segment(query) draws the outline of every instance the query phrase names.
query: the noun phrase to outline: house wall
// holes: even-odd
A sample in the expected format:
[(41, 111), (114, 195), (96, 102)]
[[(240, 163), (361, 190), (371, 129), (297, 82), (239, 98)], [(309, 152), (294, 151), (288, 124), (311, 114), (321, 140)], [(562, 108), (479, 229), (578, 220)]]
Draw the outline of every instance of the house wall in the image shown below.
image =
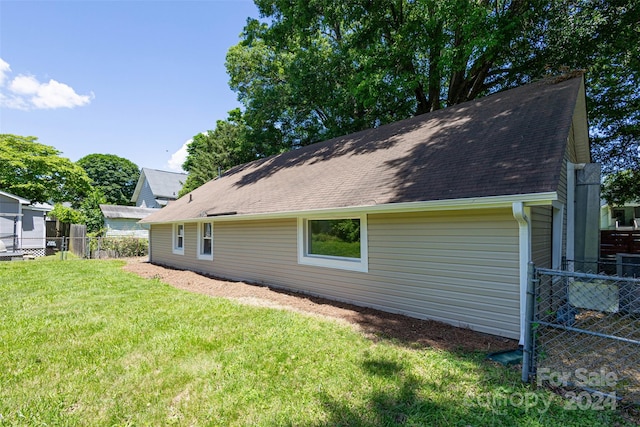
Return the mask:
[(531, 209), (531, 240), (532, 254), (531, 252), (532, 261), (537, 267), (548, 268), (552, 268), (552, 241), (553, 237), (552, 222), (552, 206), (538, 206)]
[(172, 254), (172, 225), (153, 225), (151, 229), (151, 262), (201, 272), (225, 278), (263, 283), (421, 318), (427, 318), (511, 338), (519, 338), (519, 294), (518, 227), (510, 209), (461, 211), (402, 214), (368, 214), (369, 271), (365, 273), (302, 265), (297, 263), (297, 222), (295, 218), (263, 221), (220, 221), (214, 223), (214, 261), (197, 260), (197, 225), (185, 224), (185, 255)]
[[(15, 199), (4, 196), (0, 194), (0, 239), (8, 251), (13, 251), (14, 233), (14, 217), (19, 214), (19, 202)], [(20, 225), (20, 219), (19, 217), (18, 228)], [(18, 229), (17, 233), (21, 232)]]
[(600, 228), (603, 230), (621, 228), (637, 228), (637, 224), (640, 224), (640, 206), (633, 204), (634, 205), (617, 206), (613, 208), (608, 205), (602, 206), (600, 210)]
[(105, 222), (104, 225), (107, 230), (105, 234), (108, 237), (112, 237), (127, 236), (144, 238), (148, 238), (148, 230), (143, 228), (138, 223), (139, 219), (115, 218), (105, 218)]
[(158, 204), (147, 179), (144, 179), (144, 183), (141, 189), (137, 200), (136, 201), (136, 206), (141, 207), (139, 206), (144, 206), (150, 208), (158, 208), (163, 207)]
[(31, 249), (43, 249), (42, 253), (37, 255), (44, 255), (45, 241), (46, 230), (45, 229), (45, 212), (37, 210), (32, 210), (27, 208), (23, 208), (23, 214), (24, 214), (22, 223), (23, 227), (22, 240), (22, 250)]
[(15, 213), (15, 214), (19, 213), (19, 202), (15, 199), (4, 196), (0, 194), (0, 213)]

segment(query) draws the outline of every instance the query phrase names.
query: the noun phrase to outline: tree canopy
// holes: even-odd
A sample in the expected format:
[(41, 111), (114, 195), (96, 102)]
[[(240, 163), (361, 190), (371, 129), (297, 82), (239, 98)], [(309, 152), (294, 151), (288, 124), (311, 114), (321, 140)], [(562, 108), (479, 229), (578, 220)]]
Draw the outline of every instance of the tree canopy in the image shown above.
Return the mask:
[(0, 134), (0, 189), (35, 202), (68, 202), (77, 203), (89, 193), (91, 186), (90, 180), (83, 169), (68, 159), (60, 156), (61, 152), (52, 147), (38, 143), (36, 137), (7, 134)]
[(324, 0), (255, 0), (263, 20), (249, 19), (238, 44), (229, 49), (226, 63), (231, 86), (242, 103), (246, 135), (255, 156), (262, 157), (337, 136), (395, 121), (466, 101), (567, 70), (586, 69), (587, 91), (594, 160), (602, 162), (606, 173), (640, 169), (638, 158), (640, 95), (640, 2), (633, 0), (486, 0), (474, 2), (463, 0), (355, 0), (347, 2)]
[(110, 154), (90, 154), (78, 160), (76, 163), (83, 168), (91, 180), (94, 188), (100, 189), (105, 198), (106, 203), (120, 205), (132, 205), (131, 198), (135, 189), (140, 174), (139, 168), (136, 164), (125, 158)]
[(99, 188), (95, 188), (83, 201), (79, 209), (79, 210), (84, 218), (84, 223), (87, 227), (87, 232), (92, 233), (100, 233), (104, 225), (104, 217), (100, 208), (99, 205), (106, 203), (107, 200), (102, 192)]
[(200, 133), (194, 136), (187, 147), (187, 158), (182, 166), (184, 170), (188, 172), (188, 177), (179, 194), (180, 197), (210, 180), (215, 178), (221, 173), (236, 165), (248, 162), (257, 158), (254, 147), (249, 144), (246, 132), (246, 127), (240, 109), (230, 111), (227, 120), (218, 120), (215, 129)]
[(56, 219), (61, 222), (73, 224), (83, 224), (86, 222), (86, 218), (83, 213), (79, 211), (69, 207), (64, 206), (60, 203), (56, 203), (53, 209), (47, 215), (47, 217)]

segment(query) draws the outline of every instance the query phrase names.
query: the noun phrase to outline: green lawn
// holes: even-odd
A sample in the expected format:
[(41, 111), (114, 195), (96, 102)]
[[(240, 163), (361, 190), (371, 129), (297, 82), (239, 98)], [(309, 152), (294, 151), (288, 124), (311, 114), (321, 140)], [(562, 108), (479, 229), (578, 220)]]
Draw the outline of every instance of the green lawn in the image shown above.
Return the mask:
[(344, 325), (282, 310), (244, 306), (237, 303), (178, 290), (156, 280), (143, 279), (121, 270), (120, 261), (54, 260), (0, 263), (0, 425), (57, 426), (77, 425), (98, 426), (148, 425), (371, 426), (452, 426), (546, 426), (613, 425), (620, 420), (613, 411), (566, 411), (559, 399), (543, 391), (535, 391), (519, 382), (519, 372), (486, 363), (483, 354), (455, 353), (403, 346), (399, 343), (369, 340)]

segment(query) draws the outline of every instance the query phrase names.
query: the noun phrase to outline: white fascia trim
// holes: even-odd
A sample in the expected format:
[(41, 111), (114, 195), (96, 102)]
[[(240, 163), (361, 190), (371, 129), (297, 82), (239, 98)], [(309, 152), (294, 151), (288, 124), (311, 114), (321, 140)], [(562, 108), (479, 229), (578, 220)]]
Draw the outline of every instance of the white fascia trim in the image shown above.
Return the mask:
[(146, 179), (144, 172), (144, 167), (140, 172), (140, 174), (137, 183), (130, 201), (134, 202), (138, 200), (145, 179)]
[(528, 264), (531, 259), (531, 229), (529, 220), (531, 213), (531, 209), (522, 202), (513, 202), (512, 207), (513, 215), (519, 226), (519, 260), (520, 304), (520, 335), (519, 344), (524, 345), (525, 338), (526, 318), (526, 309), (528, 278)]
[(302, 216), (329, 215), (341, 216), (365, 213), (369, 214), (386, 213), (404, 213), (426, 211), (462, 210), (496, 208), (510, 208), (514, 202), (521, 202), (529, 206), (540, 206), (549, 205), (554, 201), (558, 200), (557, 192), (547, 192), (545, 193), (538, 193), (502, 196), (498, 196), (417, 202), (393, 203), (378, 205), (369, 205), (334, 208), (276, 212), (271, 213), (227, 215), (193, 218), (188, 218), (177, 220), (152, 222), (148, 224), (166, 224), (192, 222), (212, 221), (216, 222), (261, 219), (271, 219), (288, 218)]

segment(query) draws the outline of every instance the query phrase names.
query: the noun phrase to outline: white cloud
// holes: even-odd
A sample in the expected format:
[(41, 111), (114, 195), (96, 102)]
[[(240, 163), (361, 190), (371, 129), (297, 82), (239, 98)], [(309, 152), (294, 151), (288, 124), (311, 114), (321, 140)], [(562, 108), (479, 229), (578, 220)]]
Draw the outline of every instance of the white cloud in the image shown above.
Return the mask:
[(34, 77), (30, 76), (19, 75), (11, 81), (8, 88), (12, 92), (18, 95), (32, 95), (37, 94), (40, 84)]
[(8, 77), (9, 72), (10, 74), (11, 69), (8, 63), (1, 59), (0, 57), (0, 87), (3, 87), (5, 81)]
[(94, 97), (93, 93), (86, 95), (78, 95), (73, 88), (65, 84), (52, 79), (45, 83), (38, 81), (36, 77), (21, 74), (12, 79), (5, 88), (5, 82), (9, 79), (10, 69), (9, 64), (4, 61), (0, 57), (0, 107), (25, 110), (38, 109), (72, 108), (89, 104)]
[(187, 156), (187, 145), (192, 142), (191, 138), (182, 145), (180, 149), (173, 153), (168, 161), (168, 169), (176, 171), (183, 172), (182, 165), (185, 161)]
[(70, 108), (89, 104), (94, 97), (93, 92), (89, 95), (79, 95), (69, 86), (51, 79), (48, 83), (39, 84), (36, 96), (33, 97), (32, 101), (35, 107), (44, 109), (61, 108), (65, 107)]

